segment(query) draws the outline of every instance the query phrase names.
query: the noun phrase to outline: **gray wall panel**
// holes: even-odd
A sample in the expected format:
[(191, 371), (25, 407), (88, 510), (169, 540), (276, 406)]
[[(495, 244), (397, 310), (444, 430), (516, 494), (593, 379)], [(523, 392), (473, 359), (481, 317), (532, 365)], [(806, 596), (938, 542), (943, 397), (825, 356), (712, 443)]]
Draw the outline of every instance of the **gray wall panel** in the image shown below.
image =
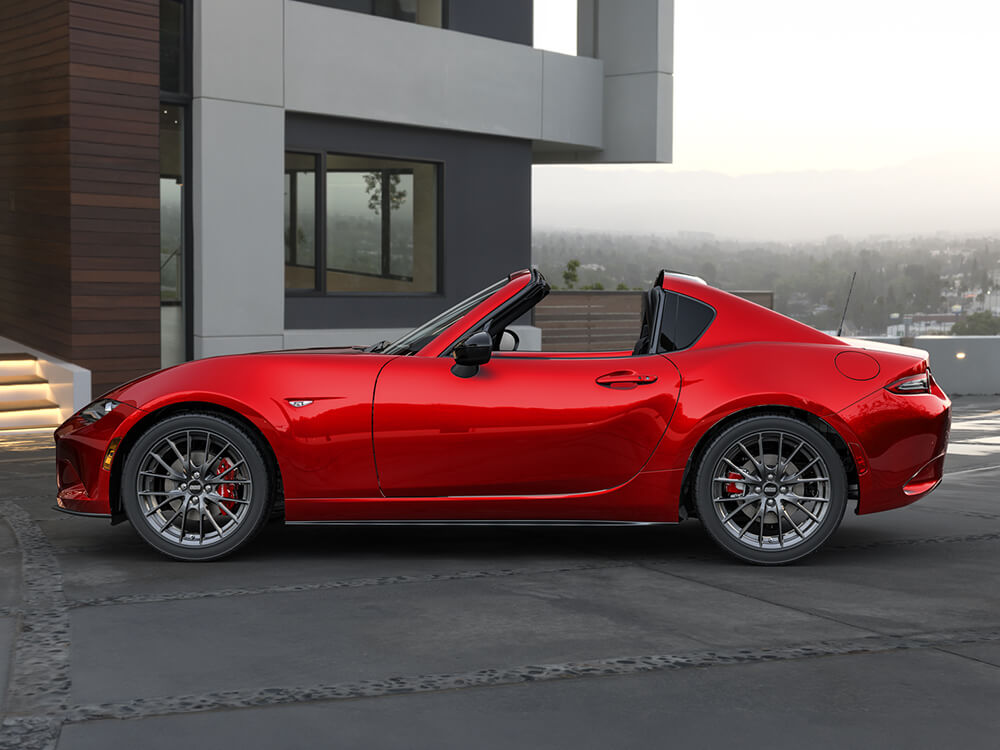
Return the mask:
[(416, 325), (511, 271), (530, 266), (531, 218), (531, 146), (530, 141), (305, 115), (287, 115), (286, 138), (287, 147), (435, 161), (443, 164), (442, 287), (436, 295), (330, 295), (326, 297), (290, 296), (285, 299), (285, 329), (401, 327)]
[(533, 0), (505, 0), (501, 2), (494, 0), (448, 0), (448, 26), (453, 30), (528, 45), (533, 45)]

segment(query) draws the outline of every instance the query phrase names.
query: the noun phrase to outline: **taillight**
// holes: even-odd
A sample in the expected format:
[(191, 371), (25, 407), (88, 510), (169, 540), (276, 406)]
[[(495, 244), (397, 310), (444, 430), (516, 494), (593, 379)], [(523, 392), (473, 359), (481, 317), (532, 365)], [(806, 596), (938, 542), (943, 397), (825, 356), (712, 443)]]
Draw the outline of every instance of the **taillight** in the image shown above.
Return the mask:
[(900, 379), (887, 386), (886, 389), (894, 393), (905, 395), (911, 394), (930, 393), (930, 373), (926, 372), (918, 375), (910, 375)]

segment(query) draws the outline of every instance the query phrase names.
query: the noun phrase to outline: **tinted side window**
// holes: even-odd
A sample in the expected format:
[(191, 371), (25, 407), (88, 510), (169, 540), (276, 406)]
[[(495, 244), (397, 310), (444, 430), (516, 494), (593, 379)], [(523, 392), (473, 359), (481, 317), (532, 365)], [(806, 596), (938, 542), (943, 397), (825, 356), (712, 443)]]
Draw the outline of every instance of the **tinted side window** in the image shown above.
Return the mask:
[(686, 349), (696, 342), (713, 320), (715, 313), (713, 308), (695, 299), (673, 292), (665, 292), (664, 305), (661, 321), (658, 350), (663, 353)]

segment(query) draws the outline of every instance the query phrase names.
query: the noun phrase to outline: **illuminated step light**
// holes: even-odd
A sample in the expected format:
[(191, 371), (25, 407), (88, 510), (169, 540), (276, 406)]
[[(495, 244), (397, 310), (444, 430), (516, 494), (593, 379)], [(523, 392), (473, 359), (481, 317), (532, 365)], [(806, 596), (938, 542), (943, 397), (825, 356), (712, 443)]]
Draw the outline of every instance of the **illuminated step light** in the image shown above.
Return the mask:
[(963, 360), (966, 358), (966, 353), (963, 351), (959, 351), (955, 353), (955, 355), (956, 359)]

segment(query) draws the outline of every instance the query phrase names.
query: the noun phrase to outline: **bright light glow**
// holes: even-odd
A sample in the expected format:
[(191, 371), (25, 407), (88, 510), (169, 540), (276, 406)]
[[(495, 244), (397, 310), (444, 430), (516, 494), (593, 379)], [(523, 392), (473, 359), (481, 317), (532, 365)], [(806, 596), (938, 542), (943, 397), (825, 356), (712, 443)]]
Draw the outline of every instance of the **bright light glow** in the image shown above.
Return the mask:
[(577, 55), (577, 0), (535, 0), (533, 4), (534, 8), (534, 35), (533, 44), (535, 48), (571, 55)]
[(954, 150), (997, 152), (996, 134), (1000, 129), (1000, 98), (988, 93), (996, 88), (996, 30), (1000, 25), (1000, 4), (971, 0), (877, 0), (842, 0), (836, 3), (812, 3), (799, 0), (700, 0), (675, 4), (675, 125), (674, 164), (683, 169), (712, 169), (733, 174), (808, 169), (869, 169)]
[(955, 355), (956, 359), (963, 360), (966, 358), (966, 353), (962, 351), (958, 351)]

